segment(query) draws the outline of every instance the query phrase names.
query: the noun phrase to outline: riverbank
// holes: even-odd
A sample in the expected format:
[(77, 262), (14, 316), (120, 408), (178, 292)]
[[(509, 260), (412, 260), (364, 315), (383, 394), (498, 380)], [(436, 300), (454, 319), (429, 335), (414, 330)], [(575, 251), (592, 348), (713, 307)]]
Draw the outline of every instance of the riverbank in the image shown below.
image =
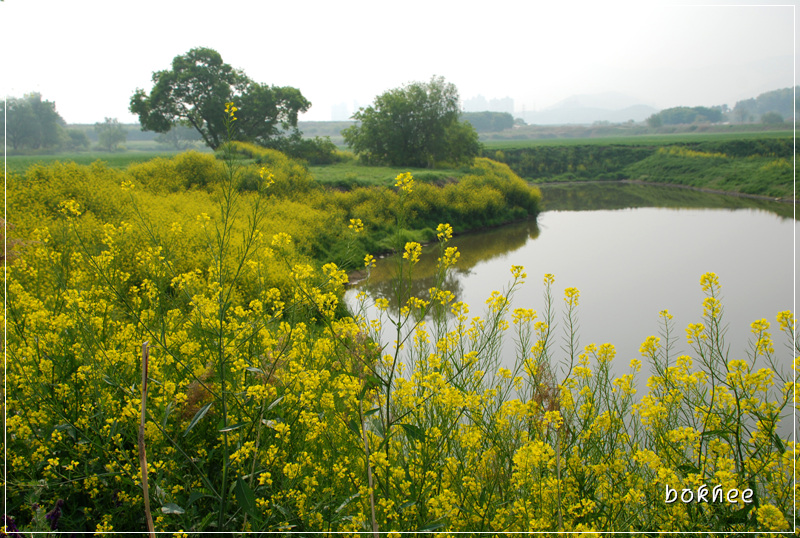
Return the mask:
[(665, 187), (689, 190), (699, 192), (724, 195), (750, 199), (779, 202), (789, 204), (797, 204), (800, 199), (789, 197), (775, 197), (751, 194), (715, 189), (670, 183), (656, 183), (642, 180), (628, 179), (621, 179), (619, 180), (599, 180), (577, 181), (530, 182), (532, 186), (542, 187), (561, 186), (570, 185), (599, 185), (606, 184), (655, 185)]
[(721, 137), (707, 137), (696, 141), (666, 138), (644, 143), (633, 138), (628, 142), (621, 140), (604, 144), (600, 140), (572, 141), (561, 144), (527, 145), (497, 149), (487, 148), (484, 153), (506, 164), (520, 176), (536, 185), (557, 182), (627, 180), (638, 180), (650, 183), (678, 185), (746, 195), (755, 195), (773, 199), (794, 199), (794, 140), (791, 132), (743, 134), (739, 138)]

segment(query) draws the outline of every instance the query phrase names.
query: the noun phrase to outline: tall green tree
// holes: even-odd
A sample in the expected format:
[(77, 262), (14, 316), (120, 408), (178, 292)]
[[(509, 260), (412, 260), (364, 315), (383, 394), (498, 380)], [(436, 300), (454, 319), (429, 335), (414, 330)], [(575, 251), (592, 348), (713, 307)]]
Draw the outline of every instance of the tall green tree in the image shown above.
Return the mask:
[(176, 125), (190, 126), (196, 130), (208, 146), (215, 150), (228, 139), (225, 124), (225, 103), (233, 101), (238, 109), (233, 135), (235, 140), (252, 142), (269, 147), (282, 137), (290, 136), (297, 131), (298, 114), (307, 111), (311, 104), (296, 88), (270, 86), (252, 81), (242, 72), (223, 62), (219, 53), (209, 48), (196, 48), (173, 59), (172, 69), (152, 73), (153, 87), (149, 95), (142, 89), (137, 89), (130, 101), (130, 111), (138, 116), (143, 129), (165, 134)]
[(13, 150), (54, 148), (60, 145), (64, 136), (63, 131), (66, 123), (56, 110), (54, 102), (43, 100), (41, 94), (35, 92), (26, 95), (22, 98), (9, 98), (6, 103), (6, 112), (0, 109), (0, 117), (6, 126), (7, 143), (11, 146)]
[(116, 118), (105, 118), (103, 123), (95, 123), (95, 130), (98, 136), (98, 142), (100, 147), (109, 151), (116, 151), (120, 144), (124, 143), (127, 138), (127, 131), (119, 122)]
[(438, 161), (446, 160), (454, 164), (471, 161), (480, 151), (477, 132), (470, 124), (459, 122), (459, 95), (455, 85), (445, 82), (444, 77), (433, 77), (429, 83), (416, 82), (403, 87), (390, 90), (377, 97), (371, 106), (359, 109), (352, 117), (360, 123), (345, 129), (342, 133), (346, 142), (355, 153), (369, 162), (399, 166), (431, 167)]
[(460, 119), (473, 125), (477, 132), (481, 133), (492, 132), (499, 132), (507, 129), (511, 129), (514, 125), (514, 118), (511, 114), (506, 112), (483, 111), (481, 112), (465, 112), (461, 114)]

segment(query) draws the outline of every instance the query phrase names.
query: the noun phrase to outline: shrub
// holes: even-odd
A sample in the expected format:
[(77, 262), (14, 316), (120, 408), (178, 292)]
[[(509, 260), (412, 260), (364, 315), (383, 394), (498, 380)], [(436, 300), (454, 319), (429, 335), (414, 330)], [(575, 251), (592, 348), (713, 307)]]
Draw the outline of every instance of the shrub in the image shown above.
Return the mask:
[(211, 155), (194, 151), (186, 151), (169, 158), (156, 158), (146, 162), (130, 165), (127, 170), (134, 180), (140, 183), (147, 189), (157, 192), (175, 192), (195, 188), (203, 189), (210, 192), (219, 186), (224, 177), (224, 170), (221, 164)]

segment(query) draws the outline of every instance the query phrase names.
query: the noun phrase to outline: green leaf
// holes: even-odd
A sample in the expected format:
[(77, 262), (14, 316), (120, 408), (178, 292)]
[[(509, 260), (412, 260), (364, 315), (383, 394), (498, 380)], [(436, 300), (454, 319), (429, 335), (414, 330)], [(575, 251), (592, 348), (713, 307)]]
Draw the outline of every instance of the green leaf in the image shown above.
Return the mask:
[(213, 402), (210, 402), (204, 406), (199, 410), (197, 411), (184, 433), (184, 437), (188, 435), (189, 433), (195, 426), (206, 414), (213, 404)]
[(173, 402), (170, 402), (167, 406), (162, 423), (162, 429), (166, 429), (166, 424), (170, 414), (173, 408)]
[[(287, 520), (291, 518), (291, 514), (290, 513), (286, 508), (279, 504), (273, 502), (272, 506), (282, 514)], [(293, 524), (290, 528), (294, 526)]]
[(699, 474), (700, 470), (695, 466), (690, 464), (682, 464), (677, 467), (684, 475), (693, 474)]
[(172, 503), (168, 503), (163, 505), (161, 509), (163, 513), (168, 514), (181, 514), (185, 513), (185, 510), (176, 504)]
[(399, 511), (402, 513), (416, 504), (416, 500), (411, 500), (404, 503), (399, 507)]
[(255, 518), (258, 515), (256, 509), (255, 497), (253, 492), (249, 485), (239, 476), (236, 483), (234, 492), (239, 503), (243, 510), (251, 516)]
[(358, 398), (359, 400), (363, 399), (367, 391), (373, 388), (382, 386), (383, 384), (382, 380), (377, 377), (370, 375), (365, 375), (364, 380), (365, 381), (364, 386), (361, 391)]
[(347, 423), (348, 428), (353, 432), (360, 437), (362, 434), (361, 428), (359, 424), (353, 419), (350, 419)]
[(214, 499), (216, 498), (211, 492), (202, 488), (196, 488), (191, 493), (187, 502), (187, 507), (191, 506), (195, 502), (200, 499), (206, 497)]
[(381, 408), (377, 407), (364, 412), (364, 417), (367, 417), (372, 415), (380, 411), (380, 409)]
[(783, 443), (781, 438), (779, 437), (777, 433), (773, 433), (773, 439), (776, 447), (781, 455), (785, 453), (786, 449)]
[(219, 429), (219, 433), (225, 433), (233, 431), (245, 426), (245, 423), (240, 423), (233, 425), (229, 426)]
[(448, 523), (445, 519), (440, 519), (432, 522), (422, 528), (418, 529), (418, 532), (430, 532), (443, 527)]
[(271, 410), (282, 401), (284, 397), (282, 396), (278, 398), (269, 405), (267, 409), (268, 411)]
[(345, 500), (335, 511), (335, 513), (338, 513), (346, 507), (351, 501), (360, 496), (360, 493), (356, 493), (346, 499)]
[(425, 442), (425, 432), (420, 428), (416, 426), (409, 424), (402, 423), (397, 425), (401, 426), (404, 429), (407, 436), (413, 439), (421, 442)]

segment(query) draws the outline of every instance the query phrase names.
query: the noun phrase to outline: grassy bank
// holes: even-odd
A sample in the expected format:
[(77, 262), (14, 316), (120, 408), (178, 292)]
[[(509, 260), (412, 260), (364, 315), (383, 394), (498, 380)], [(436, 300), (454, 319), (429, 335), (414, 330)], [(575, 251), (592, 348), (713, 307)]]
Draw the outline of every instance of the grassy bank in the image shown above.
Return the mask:
[(483, 153), (507, 164), (523, 178), (537, 182), (634, 179), (651, 182), (675, 184), (774, 197), (791, 197), (793, 185), (793, 141), (791, 132), (760, 132), (745, 134), (728, 134), (666, 135), (655, 137), (635, 137), (628, 139), (598, 139), (582, 141), (488, 145)]
[[(224, 177), (224, 163), (210, 154), (191, 151), (170, 156), (145, 159), (146, 155), (120, 154), (118, 160), (95, 162), (88, 165), (72, 162), (39, 163), (27, 167), (23, 173), (12, 172), (8, 179), (8, 221), (15, 226), (14, 238), (27, 241), (34, 229), (60, 222), (59, 204), (65, 200), (74, 200), (84, 208), (87, 233), (96, 238), (103, 224), (143, 218), (167, 227), (174, 223), (183, 230), (184, 245), (196, 245), (203, 233), (194, 221), (197, 215), (207, 212)], [(377, 254), (395, 248), (393, 235), (400, 209), (400, 199), (394, 187), (395, 178), (406, 170), (356, 166), (348, 164), (309, 168), (277, 151), (239, 144), (235, 147), (237, 154), (237, 193), (247, 200), (266, 197), (274, 215), (263, 233), (275, 233), (284, 230), (303, 240), (298, 242), (297, 251), (320, 261), (333, 261), (345, 267), (368, 253)], [(459, 232), (533, 216), (538, 213), (539, 193), (526, 185), (505, 166), (485, 159), (478, 159), (474, 166), (455, 171), (412, 171), (419, 186), (416, 195), (403, 202), (407, 211), (401, 233), (407, 240), (430, 241), (440, 218), (445, 218)], [(119, 184), (130, 182), (142, 198), (142, 214), (135, 215), (119, 193)], [(361, 219), (369, 231), (351, 244), (347, 229), (350, 219)], [(274, 183), (266, 192), (259, 171), (263, 166), (274, 174)], [(178, 258), (196, 259), (188, 251)]]
[(397, 175), (406, 172), (410, 172), (416, 180), (423, 183), (438, 184), (451, 183), (469, 172), (469, 168), (459, 169), (439, 169), (433, 170), (426, 168), (396, 168), (384, 166), (372, 166), (360, 164), (356, 161), (327, 165), (310, 166), (309, 171), (321, 185), (329, 186), (338, 190), (350, 190), (360, 187), (381, 186), (385, 187), (392, 186)]

